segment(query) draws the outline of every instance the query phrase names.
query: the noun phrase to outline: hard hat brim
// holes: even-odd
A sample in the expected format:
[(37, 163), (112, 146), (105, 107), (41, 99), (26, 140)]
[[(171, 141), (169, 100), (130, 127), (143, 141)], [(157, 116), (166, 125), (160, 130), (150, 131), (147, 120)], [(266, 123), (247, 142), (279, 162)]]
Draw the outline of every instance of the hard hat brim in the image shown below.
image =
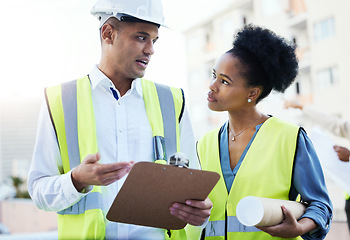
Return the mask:
[(162, 25), (160, 24), (145, 20), (135, 17), (132, 16), (127, 14), (118, 13), (116, 16), (116, 17), (119, 21), (126, 22), (140, 22), (152, 24), (156, 25), (158, 28)]
[(130, 22), (142, 22), (156, 25), (159, 29), (160, 26), (168, 28), (169, 27), (162, 23), (160, 23), (154, 22), (147, 19), (143, 19), (137, 18), (133, 16), (126, 14), (122, 13), (112, 14), (114, 13), (109, 14), (103, 13), (99, 13), (98, 16), (99, 22), (100, 20), (99, 28), (101, 28), (109, 18), (114, 17), (118, 19), (119, 21)]

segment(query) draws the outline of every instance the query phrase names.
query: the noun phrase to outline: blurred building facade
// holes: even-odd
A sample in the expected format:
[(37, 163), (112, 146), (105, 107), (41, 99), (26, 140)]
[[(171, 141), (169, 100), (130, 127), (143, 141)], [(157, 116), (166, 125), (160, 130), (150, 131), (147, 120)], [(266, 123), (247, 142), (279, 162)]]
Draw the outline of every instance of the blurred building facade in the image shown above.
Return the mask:
[(42, 100), (33, 98), (23, 99), (21, 98), (11, 97), (9, 98), (0, 100), (0, 184), (4, 182), (8, 182), (11, 176), (19, 177), (25, 180), (27, 176), (29, 167), (31, 161), (35, 140), (38, 116)]
[(226, 113), (211, 112), (207, 107), (206, 99), (213, 67), (220, 56), (232, 47), (233, 36), (236, 30), (249, 23), (264, 26), (298, 45), (297, 52), (300, 67), (299, 74), (295, 82), (283, 95), (277, 97), (273, 94), (264, 101), (259, 104), (265, 113), (276, 114), (280, 117), (290, 119), (289, 113), (282, 111), (281, 102), (282, 98), (291, 99), (298, 95), (301, 100), (307, 103), (311, 103), (322, 110), (332, 114), (336, 114), (350, 120), (350, 112), (344, 107), (348, 100), (346, 91), (350, 85), (348, 61), (350, 34), (348, 30), (350, 1), (346, 0), (325, 0), (321, 2), (310, 0), (233, 0), (231, 6), (200, 23), (184, 31), (187, 49), (188, 93), (191, 118), (196, 136), (200, 137), (208, 130), (220, 125), (227, 119)]

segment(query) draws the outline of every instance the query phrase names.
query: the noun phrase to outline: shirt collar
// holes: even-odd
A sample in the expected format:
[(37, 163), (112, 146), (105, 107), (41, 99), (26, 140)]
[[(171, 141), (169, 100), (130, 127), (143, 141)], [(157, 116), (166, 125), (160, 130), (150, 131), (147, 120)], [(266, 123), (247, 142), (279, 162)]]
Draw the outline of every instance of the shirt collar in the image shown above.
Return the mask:
[(99, 85), (100, 85), (105, 88), (108, 88), (112, 86), (112, 82), (110, 80), (102, 71), (98, 69), (97, 65), (95, 65), (91, 71), (89, 75), (90, 81), (91, 81), (91, 85), (93, 90)]
[[(102, 87), (106, 89), (109, 89), (110, 87), (114, 87), (114, 86), (111, 80), (99, 69), (97, 65), (95, 65), (91, 71), (89, 75), (90, 81), (91, 81), (91, 85), (93, 90), (98, 86), (100, 85)], [(133, 93), (132, 92), (136, 91), (136, 92), (139, 96), (143, 97), (141, 80), (140, 78), (136, 78), (132, 83), (131, 85), (131, 89), (127, 92)]]

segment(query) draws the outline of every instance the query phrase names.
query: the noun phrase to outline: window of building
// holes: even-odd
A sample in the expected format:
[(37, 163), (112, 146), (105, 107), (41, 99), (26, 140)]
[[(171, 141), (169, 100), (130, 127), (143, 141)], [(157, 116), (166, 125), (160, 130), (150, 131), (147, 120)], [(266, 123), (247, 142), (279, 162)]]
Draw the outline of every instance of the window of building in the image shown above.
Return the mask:
[(335, 22), (333, 17), (330, 17), (330, 18), (323, 20), (319, 22), (314, 25), (314, 37), (315, 41), (319, 41), (335, 35)]
[(317, 86), (320, 90), (324, 90), (330, 87), (335, 85), (338, 81), (338, 68), (335, 66), (334, 66), (324, 69), (323, 69), (317, 72)]

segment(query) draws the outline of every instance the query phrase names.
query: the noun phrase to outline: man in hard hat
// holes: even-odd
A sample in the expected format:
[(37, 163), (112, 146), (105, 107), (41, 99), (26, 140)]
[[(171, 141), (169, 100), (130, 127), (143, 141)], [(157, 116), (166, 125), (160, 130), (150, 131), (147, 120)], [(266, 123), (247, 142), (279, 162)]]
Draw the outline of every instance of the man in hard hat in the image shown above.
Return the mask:
[[(45, 101), (40, 112), (37, 138), (28, 180), (28, 187), (31, 197), (40, 209), (58, 212), (58, 235), (60, 239), (164, 239), (169, 238), (186, 239), (184, 232), (173, 232), (162, 229), (117, 223), (106, 220), (105, 216), (113, 201), (125, 180), (125, 176), (130, 170), (135, 162), (144, 161), (165, 163), (170, 156), (177, 152), (184, 152), (190, 160), (189, 168), (200, 168), (195, 152), (195, 142), (182, 90), (158, 84), (142, 79), (154, 50), (154, 45), (158, 38), (158, 28), (163, 25), (163, 17), (161, 0), (99, 0), (90, 12), (99, 18), (102, 54), (100, 63), (85, 77), (45, 89)], [(202, 225), (209, 216), (212, 204), (208, 198), (204, 201), (188, 200), (186, 204), (174, 203), (169, 209), (170, 213), (188, 223), (197, 226)]]

